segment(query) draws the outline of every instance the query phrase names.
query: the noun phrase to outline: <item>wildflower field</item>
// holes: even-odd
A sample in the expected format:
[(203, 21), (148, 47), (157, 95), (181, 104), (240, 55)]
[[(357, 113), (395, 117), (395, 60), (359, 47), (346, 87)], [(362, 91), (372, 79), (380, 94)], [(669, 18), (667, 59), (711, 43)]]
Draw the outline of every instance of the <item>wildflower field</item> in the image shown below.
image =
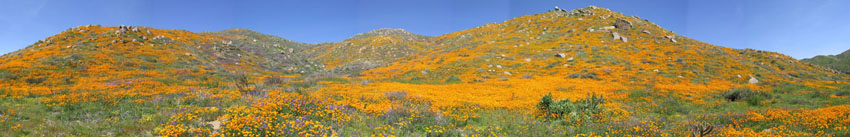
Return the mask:
[[(588, 7), (569, 11), (556, 10), (522, 17), (435, 37), (422, 36), (390, 29), (372, 31), (337, 43), (306, 44), (242, 29), (199, 33), (141, 27), (107, 27), (91, 25), (72, 28), (20, 50), (0, 57), (0, 136), (238, 136), (253, 137), (276, 136), (576, 136), (584, 137), (637, 136), (850, 136), (850, 76), (822, 67), (802, 62), (780, 53), (720, 47), (679, 36), (645, 20), (596, 7)], [(601, 29), (627, 21), (630, 28)]]

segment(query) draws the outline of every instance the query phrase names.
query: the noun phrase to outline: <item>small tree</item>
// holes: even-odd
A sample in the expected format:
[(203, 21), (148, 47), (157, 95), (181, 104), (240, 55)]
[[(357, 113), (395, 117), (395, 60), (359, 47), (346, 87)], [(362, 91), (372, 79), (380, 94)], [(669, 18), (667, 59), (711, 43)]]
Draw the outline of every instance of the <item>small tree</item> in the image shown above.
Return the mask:
[(245, 73), (240, 72), (240, 73), (235, 74), (232, 78), (236, 87), (240, 92), (248, 94), (256, 94), (263, 90), (263, 86), (258, 85), (251, 82), (250, 77), (245, 74)]

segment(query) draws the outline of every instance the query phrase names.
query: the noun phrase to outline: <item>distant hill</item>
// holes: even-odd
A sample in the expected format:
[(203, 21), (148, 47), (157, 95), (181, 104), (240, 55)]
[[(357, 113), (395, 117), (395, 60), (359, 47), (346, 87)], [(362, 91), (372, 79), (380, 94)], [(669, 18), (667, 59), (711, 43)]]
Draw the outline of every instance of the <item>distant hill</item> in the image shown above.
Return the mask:
[(850, 74), (850, 50), (848, 50), (844, 52), (837, 55), (820, 55), (810, 58), (802, 59), (801, 61), (807, 62), (818, 65), (834, 69), (843, 73)]
[(326, 65), (329, 71), (346, 74), (356, 74), (369, 69), (388, 65), (398, 59), (422, 52), (431, 48), (432, 41), (430, 37), (411, 33), (401, 29), (390, 29), (387, 28), (374, 30), (366, 33), (358, 34), (341, 42), (327, 43), (318, 44), (315, 48), (307, 51), (308, 54), (314, 54), (313, 59), (321, 62)]

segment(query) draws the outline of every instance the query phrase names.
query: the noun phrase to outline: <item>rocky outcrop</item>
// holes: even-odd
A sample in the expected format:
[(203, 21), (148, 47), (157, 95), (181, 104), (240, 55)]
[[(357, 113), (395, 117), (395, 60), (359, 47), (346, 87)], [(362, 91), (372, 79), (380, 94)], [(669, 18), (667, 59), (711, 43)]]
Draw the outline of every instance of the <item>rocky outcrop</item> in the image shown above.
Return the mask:
[(627, 30), (632, 28), (633, 25), (632, 22), (628, 21), (624, 19), (620, 18), (615, 21), (614, 26), (616, 26), (616, 28), (623, 30)]

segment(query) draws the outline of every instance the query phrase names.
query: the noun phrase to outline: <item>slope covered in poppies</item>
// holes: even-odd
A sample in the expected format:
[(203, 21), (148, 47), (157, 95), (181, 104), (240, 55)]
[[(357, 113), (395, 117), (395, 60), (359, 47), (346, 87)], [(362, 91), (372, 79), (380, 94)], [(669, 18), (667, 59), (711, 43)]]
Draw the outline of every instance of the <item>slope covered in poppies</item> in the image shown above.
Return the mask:
[(676, 34), (644, 19), (591, 6), (573, 10), (557, 9), (433, 37), (420, 35), (398, 29), (380, 29), (360, 34), (339, 42), (307, 44), (244, 29), (196, 33), (185, 31), (122, 26), (106, 27), (91, 25), (72, 28), (22, 49), (0, 57), (0, 136), (375, 136), (688, 136), (702, 133), (721, 136), (837, 136), (850, 134), (850, 111), (848, 75), (800, 61), (779, 53), (749, 49), (735, 49), (712, 45)]
[(750, 78), (758, 79), (762, 83), (778, 83), (812, 79), (825, 80), (840, 79), (842, 75), (837, 75), (827, 70), (811, 66), (779, 53), (746, 49), (734, 49), (717, 46), (684, 37), (662, 28), (646, 20), (631, 16), (626, 16), (603, 8), (589, 7), (572, 11), (556, 10), (539, 14), (523, 16), (500, 23), (488, 24), (471, 29), (435, 37), (435, 47), (420, 56), (410, 56), (390, 66), (367, 71), (363, 74), (377, 78), (420, 79), (434, 81), (443, 81), (452, 76), (456, 76), (465, 82), (469, 82), (541, 76), (552, 76), (582, 78), (640, 84), (656, 81), (667, 83), (688, 83), (703, 84), (720, 81), (727, 81), (733, 83), (747, 83)]
[(374, 30), (366, 33), (358, 34), (341, 42), (327, 43), (318, 44), (317, 47), (306, 52), (314, 55), (313, 59), (323, 62), (329, 71), (347, 74), (356, 74), (365, 70), (385, 66), (394, 62), (399, 58), (405, 57), (419, 53), (430, 48), (430, 37), (411, 33), (401, 29), (390, 29), (387, 28)]

